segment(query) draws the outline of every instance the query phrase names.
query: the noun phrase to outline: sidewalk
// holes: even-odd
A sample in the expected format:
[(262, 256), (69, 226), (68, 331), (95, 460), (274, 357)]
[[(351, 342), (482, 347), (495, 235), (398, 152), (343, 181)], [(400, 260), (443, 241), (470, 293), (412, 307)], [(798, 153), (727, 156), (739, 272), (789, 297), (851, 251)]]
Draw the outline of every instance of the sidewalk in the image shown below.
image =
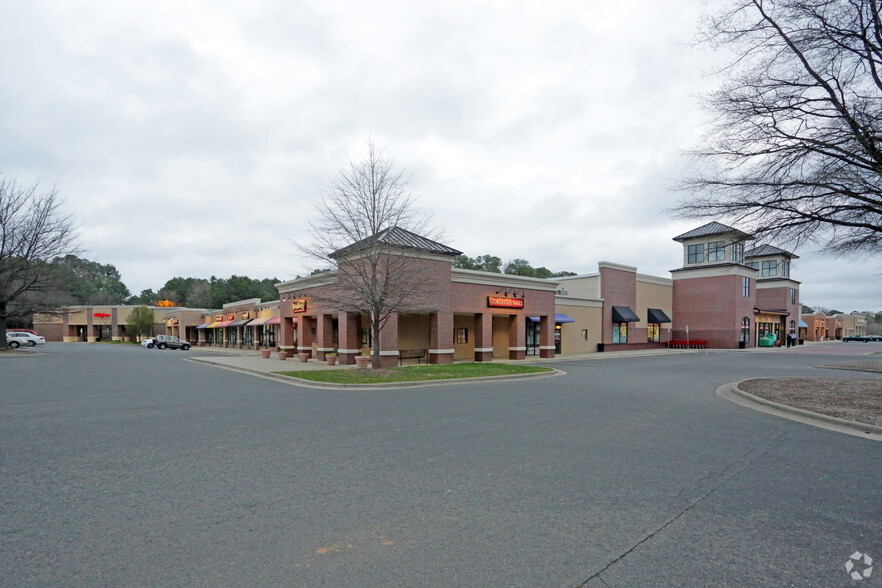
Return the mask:
[[(277, 353), (272, 353), (270, 358), (263, 358), (259, 351), (197, 347), (190, 350), (188, 360), (255, 374), (272, 374), (273, 372), (311, 370), (336, 370), (355, 369), (356, 365), (341, 365), (329, 366), (326, 362), (312, 359), (302, 363), (297, 357), (279, 360)], [(591, 360), (615, 359), (695, 353), (772, 353), (793, 352), (824, 343), (807, 343), (801, 346), (773, 348), (769, 347), (740, 350), (734, 349), (659, 349), (628, 351), (610, 351), (579, 354), (559, 355), (550, 359), (541, 358), (537, 356), (529, 356), (524, 360), (493, 359), (494, 362), (539, 364)]]

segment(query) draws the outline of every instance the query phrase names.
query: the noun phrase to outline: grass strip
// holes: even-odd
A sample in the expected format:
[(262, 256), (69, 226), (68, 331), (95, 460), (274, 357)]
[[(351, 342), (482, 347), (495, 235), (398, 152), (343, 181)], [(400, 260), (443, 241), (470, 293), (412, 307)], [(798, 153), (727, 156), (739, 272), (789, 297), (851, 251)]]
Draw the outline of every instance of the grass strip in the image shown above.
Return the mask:
[(527, 374), (550, 372), (554, 369), (543, 367), (506, 364), (480, 363), (457, 363), (442, 365), (408, 366), (375, 370), (369, 369), (325, 370), (284, 371), (277, 374), (318, 382), (344, 384), (375, 384), (426, 381)]

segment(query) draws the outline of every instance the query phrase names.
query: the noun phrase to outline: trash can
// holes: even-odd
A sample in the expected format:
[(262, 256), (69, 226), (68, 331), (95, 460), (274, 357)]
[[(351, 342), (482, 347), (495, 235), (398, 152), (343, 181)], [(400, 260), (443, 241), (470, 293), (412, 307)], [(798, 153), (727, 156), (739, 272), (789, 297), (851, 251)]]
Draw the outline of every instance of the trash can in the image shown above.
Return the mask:
[(600, 352), (604, 352), (605, 348), (605, 344), (603, 343), (598, 343), (597, 346), (597, 351)]
[(746, 342), (742, 340), (738, 342), (738, 349), (745, 349), (746, 347)]

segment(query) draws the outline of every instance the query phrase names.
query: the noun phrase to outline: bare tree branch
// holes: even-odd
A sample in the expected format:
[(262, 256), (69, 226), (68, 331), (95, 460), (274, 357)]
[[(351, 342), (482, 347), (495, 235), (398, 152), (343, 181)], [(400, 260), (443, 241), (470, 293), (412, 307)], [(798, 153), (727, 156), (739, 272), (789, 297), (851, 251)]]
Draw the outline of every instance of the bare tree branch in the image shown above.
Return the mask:
[(369, 317), (372, 334), (373, 367), (380, 367), (380, 331), (393, 314), (411, 309), (416, 297), (429, 294), (427, 269), (413, 250), (396, 245), (390, 237), (397, 231), (404, 231), (431, 240), (441, 238), (429, 215), (417, 208), (415, 195), (406, 174), (396, 170), (393, 160), (369, 140), (365, 155), (359, 159), (350, 159), (346, 168), (333, 178), (317, 208), (317, 216), (308, 225), (311, 243), (298, 245), (301, 251), (324, 267), (335, 271), (336, 284), (313, 296), (342, 309), (361, 312)]
[(878, 0), (738, 0), (728, 11), (705, 19), (700, 41), (712, 47), (725, 47), (737, 55), (722, 72), (728, 78), (720, 88), (704, 97), (705, 107), (716, 116), (702, 144), (691, 152), (695, 171), (676, 186), (688, 194), (673, 211), (679, 218), (716, 218), (740, 223), (757, 235), (792, 241), (798, 246), (809, 241), (823, 242), (831, 252), (873, 254), (882, 251), (882, 145), (879, 138), (882, 121), (882, 22)]
[(56, 274), (49, 262), (55, 257), (79, 253), (74, 232), (73, 218), (61, 212), (62, 200), (56, 190), (40, 191), (38, 184), (28, 187), (22, 187), (14, 180), (0, 176), (0, 348), (5, 348), (7, 344), (5, 335), (8, 317), (23, 316), (57, 307), (59, 302)]

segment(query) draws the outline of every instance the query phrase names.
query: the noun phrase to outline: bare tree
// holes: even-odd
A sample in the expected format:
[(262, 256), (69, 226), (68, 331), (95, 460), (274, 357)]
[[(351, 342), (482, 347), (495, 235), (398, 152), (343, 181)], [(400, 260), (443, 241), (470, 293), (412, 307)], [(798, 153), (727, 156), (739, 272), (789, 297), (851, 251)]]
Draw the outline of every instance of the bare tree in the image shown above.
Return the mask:
[(882, 250), (882, 146), (880, 140), (882, 113), (882, 21), (879, 2), (874, 0), (736, 0), (726, 11), (706, 18), (700, 40), (711, 47), (727, 49), (735, 56), (723, 71), (728, 78), (717, 91), (704, 96), (705, 106), (716, 116), (703, 143), (691, 153), (697, 158), (695, 172), (678, 187), (692, 193), (673, 210), (682, 218), (722, 218), (740, 224), (755, 234), (789, 240), (797, 245), (810, 241), (825, 243), (829, 252), (874, 254)]
[(56, 309), (59, 303), (57, 274), (50, 265), (50, 260), (67, 255), (79, 254), (75, 239), (73, 218), (60, 211), (62, 200), (56, 190), (40, 191), (38, 184), (28, 187), (22, 187), (14, 180), (0, 177), (0, 349), (7, 348), (6, 331), (8, 319)]
[(313, 242), (299, 246), (303, 252), (319, 262), (326, 269), (336, 269), (336, 284), (317, 298), (341, 308), (364, 313), (369, 316), (372, 338), (372, 364), (374, 368), (380, 367), (380, 331), (393, 313), (405, 310), (416, 296), (427, 294), (428, 283), (425, 266), (414, 256), (415, 250), (431, 251), (436, 246), (443, 247), (430, 239), (440, 237), (432, 226), (430, 216), (417, 208), (415, 196), (407, 174), (396, 170), (393, 160), (369, 140), (365, 155), (359, 159), (350, 159), (346, 168), (334, 177), (317, 208), (316, 218), (307, 225)]

